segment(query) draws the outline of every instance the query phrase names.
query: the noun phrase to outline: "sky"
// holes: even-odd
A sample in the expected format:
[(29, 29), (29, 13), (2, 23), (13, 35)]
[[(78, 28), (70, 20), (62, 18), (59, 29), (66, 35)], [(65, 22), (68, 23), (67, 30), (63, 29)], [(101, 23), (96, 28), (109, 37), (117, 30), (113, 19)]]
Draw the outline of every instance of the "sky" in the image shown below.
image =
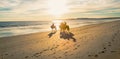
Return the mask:
[(94, 18), (111, 17), (120, 17), (120, 0), (0, 0), (0, 21), (22, 21), (26, 20), (28, 21), (45, 20), (61, 19), (72, 18)]

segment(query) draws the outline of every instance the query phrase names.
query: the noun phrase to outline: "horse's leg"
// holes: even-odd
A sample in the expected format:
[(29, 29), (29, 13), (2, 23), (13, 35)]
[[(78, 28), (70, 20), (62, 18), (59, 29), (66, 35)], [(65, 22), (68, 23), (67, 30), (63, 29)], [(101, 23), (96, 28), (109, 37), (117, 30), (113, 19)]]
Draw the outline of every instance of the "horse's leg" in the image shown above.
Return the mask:
[(69, 25), (67, 30), (70, 31)]
[(70, 28), (68, 27), (70, 26), (66, 26), (67, 33), (69, 33)]

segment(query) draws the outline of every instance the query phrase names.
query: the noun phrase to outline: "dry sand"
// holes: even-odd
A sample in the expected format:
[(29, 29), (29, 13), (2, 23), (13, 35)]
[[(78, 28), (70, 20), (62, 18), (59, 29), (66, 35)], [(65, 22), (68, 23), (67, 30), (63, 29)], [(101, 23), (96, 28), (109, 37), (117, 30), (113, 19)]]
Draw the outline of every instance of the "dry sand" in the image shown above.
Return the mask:
[[(0, 59), (120, 59), (120, 21), (115, 21), (111, 22), (108, 22), (100, 24), (89, 25), (77, 28), (72, 28), (69, 34), (61, 33), (58, 31), (55, 33), (45, 32), (41, 33), (37, 33), (25, 35), (17, 36), (10, 37), (0, 38)], [(62, 34), (62, 36), (59, 35)]]

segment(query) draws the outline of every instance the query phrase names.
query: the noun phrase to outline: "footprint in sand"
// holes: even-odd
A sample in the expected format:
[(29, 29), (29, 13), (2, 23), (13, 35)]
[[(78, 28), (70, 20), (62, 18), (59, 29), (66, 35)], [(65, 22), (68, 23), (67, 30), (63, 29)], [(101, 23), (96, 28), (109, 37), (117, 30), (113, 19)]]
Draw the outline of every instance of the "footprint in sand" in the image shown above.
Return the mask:
[(105, 53), (105, 51), (101, 51), (101, 53)]
[(25, 56), (25, 58), (28, 58), (30, 56)]
[(12, 55), (10, 56), (15, 56), (13, 55)]
[(96, 57), (97, 59), (98, 55), (99, 54), (94, 54), (96, 55), (88, 55), (88, 57)]
[(111, 51), (111, 53), (117, 52), (115, 51)]
[(91, 57), (93, 55), (88, 55), (88, 57)]
[(77, 45), (78, 48), (80, 45)]
[(111, 40), (114, 42), (114, 39)]
[(51, 50), (55, 49), (53, 48), (49, 49)]
[(49, 49), (46, 49), (42, 51), (47, 51)]
[(62, 58), (60, 55), (58, 58)]
[(108, 42), (108, 46), (111, 46), (111, 42)]
[(105, 51), (100, 51), (102, 52), (98, 52), (100, 53), (98, 54), (105, 53)]
[(74, 55), (72, 54), (71, 54), (69, 55)]
[(74, 50), (78, 49), (76, 48), (72, 49)]
[(57, 46), (53, 48), (58, 48), (58, 46)]
[(67, 56), (66, 54), (65, 56)]
[(4, 55), (9, 55), (7, 53)]
[(58, 58), (54, 56), (53, 58), (57, 59)]
[(119, 52), (119, 54), (120, 54), (120, 53)]
[(65, 52), (64, 54), (68, 53), (69, 52)]
[(38, 57), (42, 55), (40, 53), (36, 53), (32, 56)]
[(105, 47), (102, 49), (107, 49)]
[(2, 54), (1, 57), (3, 56)]
[(47, 55), (50, 56), (56, 54), (55, 51), (54, 53)]
[(97, 58), (99, 56), (97, 54), (93, 56)]
[(111, 44), (111, 42), (108, 42), (108, 44)]
[(67, 43), (63, 44), (63, 46), (67, 45), (65, 44)]
[(51, 48), (50, 50), (51, 50), (55, 49), (59, 47), (59, 45), (56, 46)]
[(51, 55), (56, 54), (55, 52)]
[(107, 46), (112, 46), (110, 44)]
[(41, 55), (43, 52), (40, 52)]

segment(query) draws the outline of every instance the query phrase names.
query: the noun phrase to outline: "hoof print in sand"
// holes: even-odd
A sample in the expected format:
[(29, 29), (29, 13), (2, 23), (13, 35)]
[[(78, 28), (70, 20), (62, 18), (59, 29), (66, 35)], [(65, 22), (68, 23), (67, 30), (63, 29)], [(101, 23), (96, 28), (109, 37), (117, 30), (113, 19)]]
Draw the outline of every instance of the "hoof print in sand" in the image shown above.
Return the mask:
[(91, 57), (93, 55), (88, 55), (88, 57)]
[(117, 52), (115, 51), (111, 51), (111, 53)]
[(107, 49), (105, 47), (102, 49)]
[(58, 58), (62, 58), (60, 55)]
[(65, 54), (69, 53), (67, 52), (63, 53)]
[(112, 46), (110, 44), (107, 46)]
[(40, 53), (36, 53), (32, 56), (38, 57), (42, 55)]
[(101, 51), (101, 53), (105, 53), (105, 51)]
[(77, 47), (80, 47), (80, 45), (77, 45)]
[(105, 53), (105, 51), (101, 51), (101, 52), (98, 53), (100, 54)]
[(98, 57), (97, 53), (95, 56), (94, 54), (94, 57)]
[(57, 54), (55, 52), (52, 54)]
[(6, 54), (4, 55), (9, 55), (7, 54)]
[(30, 56), (25, 56), (25, 58), (28, 58)]

